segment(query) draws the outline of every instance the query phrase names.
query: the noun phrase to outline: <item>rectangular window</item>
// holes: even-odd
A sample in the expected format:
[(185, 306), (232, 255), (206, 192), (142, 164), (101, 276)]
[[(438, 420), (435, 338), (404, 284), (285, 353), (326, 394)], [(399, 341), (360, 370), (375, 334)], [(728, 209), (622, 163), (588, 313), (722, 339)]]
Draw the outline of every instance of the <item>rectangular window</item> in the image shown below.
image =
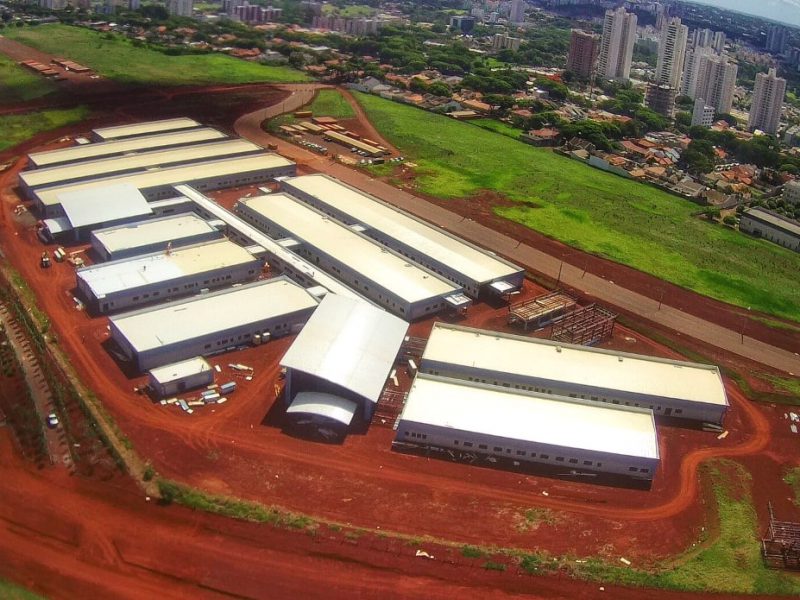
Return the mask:
[(464, 445), (466, 447), (473, 447), (473, 443), (471, 442), (466, 442), (465, 440)]
[(569, 458), (569, 463), (572, 464), (577, 464), (579, 460), (572, 458), (570, 460)]
[(495, 446), (494, 449), (495, 452), (502, 452), (502, 448), (500, 447)]
[(632, 472), (636, 472), (637, 470), (637, 468), (635, 467), (629, 467), (629, 471)]
[(586, 460), (582, 463), (586, 466), (590, 466), (592, 465), (592, 461)]
[[(540, 457), (542, 459), (547, 460), (549, 459), (549, 455), (543, 454), (541, 454)], [(535, 458), (535, 455), (531, 455), (534, 456)]]
[(517, 456), (523, 456), (525, 455), (525, 451), (521, 450), (517, 450), (516, 453)]
[(564, 461), (564, 457), (556, 457), (556, 459), (555, 460), (559, 462), (563, 462)]
[(479, 444), (479, 449), (486, 450), (488, 449), (488, 446), (485, 444)]

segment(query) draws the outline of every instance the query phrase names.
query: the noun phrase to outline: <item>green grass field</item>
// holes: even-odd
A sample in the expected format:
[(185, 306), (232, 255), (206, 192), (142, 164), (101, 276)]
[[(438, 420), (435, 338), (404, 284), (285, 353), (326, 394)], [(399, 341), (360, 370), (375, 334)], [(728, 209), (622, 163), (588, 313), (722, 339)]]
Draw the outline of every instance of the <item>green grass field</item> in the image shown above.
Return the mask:
[(476, 126), (372, 96), (355, 93), (378, 130), (419, 166), (416, 182), (424, 193), (444, 198), (467, 197), (485, 189), (497, 191), (518, 202), (514, 207), (496, 209), (497, 213), (575, 247), (600, 255), (717, 299), (797, 321), (800, 317), (800, 279), (797, 275), (800, 258), (797, 253), (691, 216), (698, 211), (698, 205), (640, 183), (606, 173), (540, 148), (536, 148)]
[(54, 92), (57, 84), (39, 75), (33, 73), (19, 66), (15, 62), (4, 55), (0, 55), (0, 104), (8, 104), (32, 100)]
[(719, 527), (714, 538), (669, 564), (662, 565), (657, 572), (651, 573), (593, 560), (574, 567), (575, 574), (582, 578), (627, 585), (654, 587), (685, 591), (753, 594), (757, 597), (780, 594), (797, 596), (800, 592), (800, 579), (788, 573), (767, 568), (761, 558), (757, 518), (752, 503), (750, 474), (738, 463), (727, 460), (715, 460), (700, 467), (711, 481), (719, 519)]
[(155, 50), (135, 47), (131, 41), (119, 36), (107, 39), (104, 34), (87, 29), (62, 25), (41, 25), (36, 27), (30, 27), (6, 29), (6, 36), (48, 53), (67, 57), (92, 68), (100, 74), (120, 82), (135, 84), (174, 85), (193, 85), (223, 83), (282, 82), (301, 82), (310, 80), (305, 74), (287, 67), (261, 65), (220, 54), (169, 56)]
[(342, 95), (336, 90), (320, 90), (314, 100), (307, 109), (313, 112), (314, 116), (328, 116), (340, 119), (347, 119), (355, 117), (355, 113), (352, 107)]
[(4, 600), (43, 600), (43, 597), (31, 592), (24, 588), (5, 580), (0, 579), (0, 597)]
[(61, 110), (47, 110), (15, 115), (0, 116), (0, 151), (14, 146), (28, 139), (41, 132), (53, 129), (82, 120), (87, 116), (87, 110), (84, 106), (71, 109)]
[(484, 118), (486, 119), (477, 119), (466, 122), (468, 124), (480, 127), (480, 128), (504, 135), (513, 139), (518, 140), (522, 134), (523, 131), (505, 123), (494, 119)]

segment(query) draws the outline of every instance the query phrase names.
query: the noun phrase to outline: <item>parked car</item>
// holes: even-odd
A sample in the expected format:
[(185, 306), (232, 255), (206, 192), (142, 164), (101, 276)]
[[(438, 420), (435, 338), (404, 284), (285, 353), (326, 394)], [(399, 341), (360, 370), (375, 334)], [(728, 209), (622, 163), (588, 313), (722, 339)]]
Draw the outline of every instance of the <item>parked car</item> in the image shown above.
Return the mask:
[(52, 428), (56, 428), (59, 424), (59, 420), (56, 414), (54, 413), (50, 413), (47, 417), (47, 423), (48, 427)]

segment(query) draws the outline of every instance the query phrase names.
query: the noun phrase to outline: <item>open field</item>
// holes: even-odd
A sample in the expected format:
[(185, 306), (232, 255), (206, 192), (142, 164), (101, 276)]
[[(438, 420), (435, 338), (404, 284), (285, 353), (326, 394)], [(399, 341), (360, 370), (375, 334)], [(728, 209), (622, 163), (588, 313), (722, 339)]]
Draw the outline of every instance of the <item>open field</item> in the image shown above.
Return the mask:
[(135, 47), (131, 41), (118, 36), (111, 37), (91, 30), (63, 25), (43, 25), (35, 27), (15, 28), (6, 32), (8, 37), (43, 51), (67, 57), (92, 68), (102, 75), (123, 83), (161, 85), (196, 85), (216, 83), (289, 82), (300, 82), (309, 80), (303, 73), (287, 67), (272, 67), (237, 59), (221, 54), (170, 56), (156, 50)]
[(0, 151), (14, 146), (32, 137), (38, 133), (56, 128), (82, 120), (86, 117), (87, 111), (83, 106), (71, 109), (38, 111), (19, 115), (12, 115), (0, 116)]
[(33, 73), (19, 66), (12, 60), (0, 54), (0, 88), (2, 92), (0, 96), (0, 104), (8, 104), (35, 99), (51, 93), (57, 88), (55, 83), (39, 75)]
[(465, 122), (483, 129), (495, 132), (517, 140), (518, 140), (524, 131), (513, 127), (496, 119), (483, 118)]
[(441, 198), (460, 198), (491, 190), (515, 201), (494, 207), (496, 213), (563, 242), (632, 267), (719, 300), (800, 321), (800, 282), (797, 278), (798, 254), (690, 216), (698, 210), (698, 205), (645, 185), (598, 171), (545, 150), (534, 148), (483, 129), (366, 94), (355, 94), (380, 132), (419, 166), (414, 181), (421, 192)]
[(352, 108), (345, 98), (336, 90), (320, 90), (314, 100), (308, 108), (316, 116), (328, 116), (340, 119), (350, 119), (356, 116)]

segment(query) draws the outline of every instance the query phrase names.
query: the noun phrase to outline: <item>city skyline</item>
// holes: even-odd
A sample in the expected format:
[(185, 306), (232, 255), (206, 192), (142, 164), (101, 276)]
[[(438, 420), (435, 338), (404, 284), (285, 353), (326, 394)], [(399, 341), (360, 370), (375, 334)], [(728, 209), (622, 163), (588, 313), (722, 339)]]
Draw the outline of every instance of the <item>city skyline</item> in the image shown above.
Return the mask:
[(691, 0), (695, 3), (734, 11), (753, 16), (766, 19), (800, 28), (800, 0), (764, 0), (754, 4), (751, 0)]

